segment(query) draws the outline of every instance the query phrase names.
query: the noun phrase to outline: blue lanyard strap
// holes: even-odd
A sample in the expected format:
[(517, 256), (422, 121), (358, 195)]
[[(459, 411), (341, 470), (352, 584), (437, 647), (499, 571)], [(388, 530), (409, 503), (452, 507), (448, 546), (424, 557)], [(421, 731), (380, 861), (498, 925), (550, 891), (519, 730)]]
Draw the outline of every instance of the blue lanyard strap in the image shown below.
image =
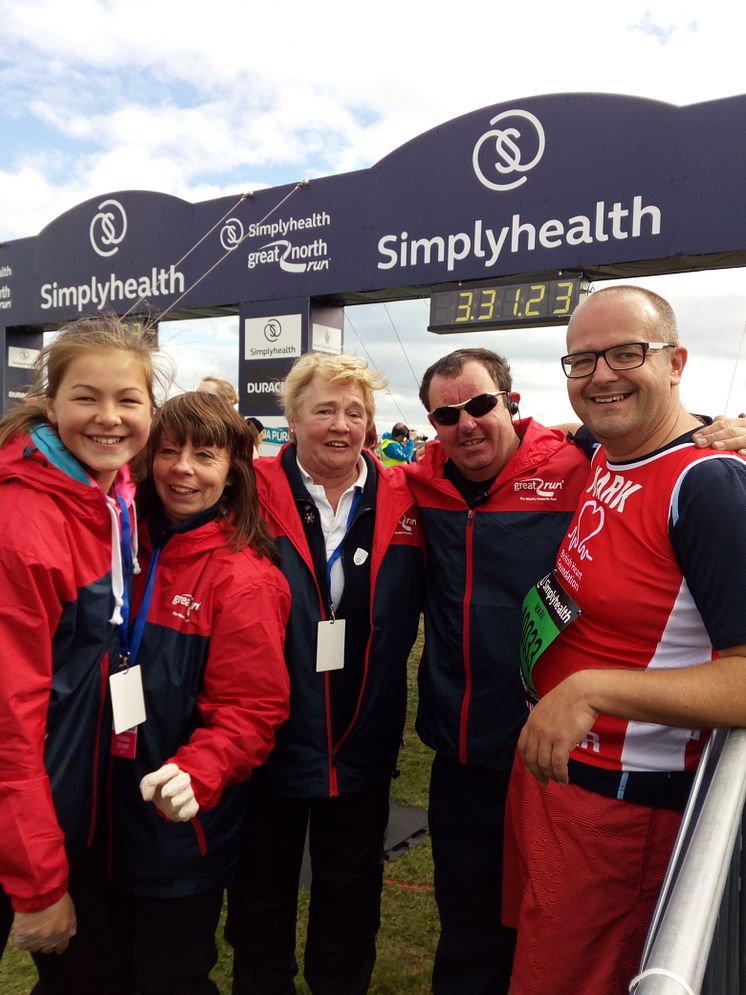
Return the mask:
[(157, 566), (162, 547), (158, 546), (153, 552), (148, 571), (145, 590), (142, 602), (135, 620), (132, 635), (132, 642), (129, 652), (129, 665), (134, 665), (138, 654), (152, 598), (155, 582)]
[(362, 491), (356, 488), (352, 501), (345, 528), (345, 534), (338, 545), (328, 558), (326, 570), (327, 578), (327, 589), (329, 593), (330, 603), (331, 608), (331, 574), (333, 565), (341, 555), (345, 540), (350, 527), (362, 498)]

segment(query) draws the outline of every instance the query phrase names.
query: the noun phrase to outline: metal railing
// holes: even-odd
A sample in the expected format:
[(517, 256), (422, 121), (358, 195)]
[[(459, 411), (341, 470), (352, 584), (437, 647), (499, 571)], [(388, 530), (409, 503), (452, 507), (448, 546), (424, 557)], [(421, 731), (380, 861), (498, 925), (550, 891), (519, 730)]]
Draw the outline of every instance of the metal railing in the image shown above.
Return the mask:
[(639, 995), (746, 995), (746, 942), (741, 941), (746, 921), (746, 897), (739, 886), (743, 869), (742, 836), (746, 790), (746, 729), (715, 731), (703, 755), (648, 934), (639, 974), (629, 991)]

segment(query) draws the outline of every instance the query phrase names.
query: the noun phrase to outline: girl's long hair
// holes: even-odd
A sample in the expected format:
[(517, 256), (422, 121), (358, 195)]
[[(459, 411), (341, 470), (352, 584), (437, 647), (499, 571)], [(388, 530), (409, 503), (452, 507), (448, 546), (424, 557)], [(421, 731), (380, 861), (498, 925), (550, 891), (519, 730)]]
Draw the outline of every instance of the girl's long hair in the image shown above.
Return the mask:
[(155, 384), (158, 379), (163, 387), (166, 377), (154, 367), (154, 354), (158, 351), (155, 336), (147, 329), (133, 329), (115, 316), (104, 315), (76, 320), (65, 326), (51, 343), (43, 348), (35, 361), (33, 383), (25, 402), (9, 411), (0, 422), (0, 446), (5, 445), (11, 437), (39, 422), (48, 421), (47, 400), (55, 397), (71, 363), (85, 353), (119, 350), (131, 354), (142, 366), (152, 407), (155, 408)]

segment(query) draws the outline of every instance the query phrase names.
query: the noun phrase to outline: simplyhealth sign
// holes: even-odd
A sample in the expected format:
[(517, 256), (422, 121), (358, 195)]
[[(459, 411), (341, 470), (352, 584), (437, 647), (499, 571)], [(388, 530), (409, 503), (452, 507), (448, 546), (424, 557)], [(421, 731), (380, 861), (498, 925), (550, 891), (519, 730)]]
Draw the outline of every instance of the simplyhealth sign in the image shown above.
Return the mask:
[(237, 307), (239, 303), (322, 296), (342, 303), (360, 293), (406, 288), (425, 293), (440, 283), (558, 270), (580, 270), (597, 277), (746, 264), (746, 95), (683, 107), (627, 96), (580, 93), (528, 97), (470, 112), (413, 139), (369, 169), (195, 204), (162, 194), (139, 191), (105, 193), (77, 206), (50, 223), (38, 236), (0, 245), (0, 325), (49, 324), (86, 313), (171, 310), (172, 318), (200, 308)]

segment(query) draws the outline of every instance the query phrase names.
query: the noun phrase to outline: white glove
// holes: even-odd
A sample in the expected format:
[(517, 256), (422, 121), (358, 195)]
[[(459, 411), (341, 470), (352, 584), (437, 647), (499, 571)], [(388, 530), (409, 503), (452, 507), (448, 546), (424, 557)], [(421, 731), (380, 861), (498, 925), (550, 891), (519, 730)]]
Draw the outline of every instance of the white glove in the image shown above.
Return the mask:
[(181, 769), (174, 763), (169, 763), (143, 777), (140, 783), (141, 794), (145, 801), (152, 801), (161, 812), (170, 820), (175, 822), (188, 821), (196, 816), (199, 810), (199, 805), (194, 795), (190, 775)]
[(13, 925), (15, 942), (18, 949), (33, 952), (54, 953), (61, 954), (67, 949), (70, 938), (76, 934), (76, 917), (73, 903), (69, 893), (65, 893), (61, 899), (45, 909), (29, 913), (15, 912)]

